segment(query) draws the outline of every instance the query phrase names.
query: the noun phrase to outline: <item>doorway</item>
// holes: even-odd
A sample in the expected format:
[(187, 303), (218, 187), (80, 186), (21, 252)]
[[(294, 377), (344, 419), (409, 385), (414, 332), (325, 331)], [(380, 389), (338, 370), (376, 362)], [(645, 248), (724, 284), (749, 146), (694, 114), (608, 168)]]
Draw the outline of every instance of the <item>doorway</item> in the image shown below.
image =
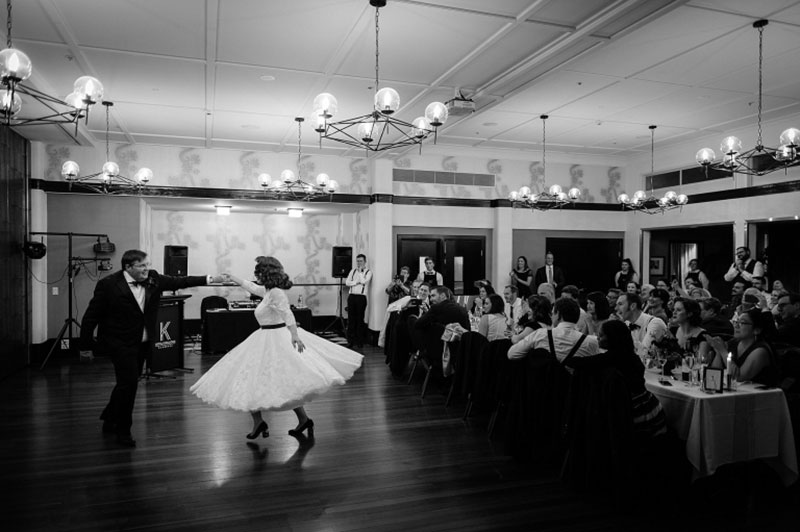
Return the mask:
[(800, 221), (789, 220), (787, 221), (769, 221), (750, 223), (750, 227), (755, 229), (756, 235), (756, 250), (751, 250), (754, 258), (765, 263), (766, 269), (766, 275), (771, 289), (772, 283), (776, 280), (780, 280), (788, 290), (796, 292), (800, 289), (800, 256), (797, 252), (800, 247)]
[(424, 269), (424, 257), (434, 258), (435, 270), (442, 274), (445, 286), (449, 287), (456, 295), (470, 295), (477, 294), (477, 289), (474, 285), (475, 281), (484, 279), (486, 274), (485, 259), (486, 238), (482, 236), (443, 236), (415, 235), (397, 235), (397, 256), (396, 272), (404, 265), (410, 266), (413, 278)]

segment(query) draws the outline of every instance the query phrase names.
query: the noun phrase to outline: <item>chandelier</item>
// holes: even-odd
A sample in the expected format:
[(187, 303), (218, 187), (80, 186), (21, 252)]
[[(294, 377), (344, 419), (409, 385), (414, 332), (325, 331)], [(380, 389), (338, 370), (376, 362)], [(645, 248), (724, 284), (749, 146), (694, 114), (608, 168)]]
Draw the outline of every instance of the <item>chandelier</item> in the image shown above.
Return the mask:
[[(72, 92), (63, 100), (49, 95), (23, 83), (31, 76), (33, 69), (31, 61), (25, 53), (12, 47), (12, 0), (7, 0), (7, 47), (0, 52), (0, 118), (6, 126), (19, 126), (53, 124), (75, 124), (76, 134), (79, 121), (83, 117), (88, 123), (88, 115), (91, 106), (102, 100), (104, 92), (103, 85), (93, 76), (81, 76), (75, 81)], [(47, 110), (43, 116), (25, 116), (21, 114), (23, 106), (23, 97), (30, 98)]]
[(109, 133), (110, 127), (109, 110), (115, 103), (103, 100), (102, 104), (106, 110), (106, 123), (105, 142), (106, 160), (100, 172), (80, 177), (80, 167), (76, 162), (69, 160), (62, 164), (61, 175), (68, 182), (70, 191), (74, 184), (94, 192), (104, 194), (114, 194), (137, 193), (141, 191), (153, 177), (153, 172), (148, 168), (140, 168), (136, 173), (133, 179), (121, 175), (119, 165), (111, 160), (109, 148)]
[(521, 187), (518, 191), (513, 191), (509, 194), (509, 198), (515, 208), (519, 207), (545, 211), (555, 208), (559, 208), (565, 205), (574, 203), (580, 196), (581, 190), (573, 186), (566, 194), (560, 185), (555, 184), (546, 189), (546, 120), (550, 117), (544, 114), (540, 116), (542, 123), (542, 188), (544, 191), (540, 193), (533, 192), (530, 187), (526, 186)]
[(301, 179), (302, 168), (301, 163), (302, 154), (301, 149), (301, 126), (304, 121), (304, 117), (295, 117), (298, 127), (297, 176), (293, 170), (286, 169), (281, 172), (279, 179), (273, 180), (269, 174), (263, 173), (259, 175), (260, 184), (267, 195), (275, 199), (305, 201), (311, 201), (316, 198), (325, 195), (329, 196), (337, 191), (338, 186), (337, 182), (324, 173), (318, 174), (314, 185)]
[(716, 162), (716, 153), (711, 148), (703, 148), (696, 153), (696, 161), (707, 170), (709, 166), (714, 169), (750, 175), (764, 175), (780, 169), (785, 169), (800, 164), (800, 157), (798, 157), (798, 147), (800, 143), (800, 130), (796, 128), (790, 128), (783, 131), (779, 138), (779, 148), (764, 147), (762, 139), (762, 99), (763, 55), (763, 31), (769, 20), (762, 19), (752, 23), (759, 33), (758, 82), (757, 140), (755, 148), (742, 152), (742, 141), (734, 136), (729, 136), (723, 139), (720, 147), (723, 157), (721, 161)]
[(320, 143), (325, 139), (375, 152), (410, 146), (419, 145), (421, 150), (422, 142), (432, 134), (436, 140), (437, 129), (448, 119), (448, 109), (442, 102), (431, 102), (425, 110), (425, 116), (420, 116), (409, 123), (392, 116), (400, 108), (400, 97), (396, 90), (389, 87), (379, 88), (379, 8), (386, 6), (386, 0), (369, 0), (370, 5), (375, 7), (375, 90), (373, 110), (367, 114), (337, 121), (330, 121), (338, 109), (338, 101), (331, 93), (321, 93), (314, 99), (313, 106), (316, 122), (314, 130), (320, 134)]
[(688, 197), (684, 194), (678, 194), (670, 190), (662, 198), (656, 198), (652, 193), (652, 186), (654, 175), (654, 132), (657, 127), (656, 125), (650, 125), (649, 128), (651, 132), (651, 170), (650, 174), (651, 186), (650, 196), (642, 190), (638, 190), (634, 193), (632, 198), (625, 193), (619, 195), (618, 200), (624, 209), (642, 212), (649, 215), (658, 214), (676, 208), (680, 208), (688, 202)]

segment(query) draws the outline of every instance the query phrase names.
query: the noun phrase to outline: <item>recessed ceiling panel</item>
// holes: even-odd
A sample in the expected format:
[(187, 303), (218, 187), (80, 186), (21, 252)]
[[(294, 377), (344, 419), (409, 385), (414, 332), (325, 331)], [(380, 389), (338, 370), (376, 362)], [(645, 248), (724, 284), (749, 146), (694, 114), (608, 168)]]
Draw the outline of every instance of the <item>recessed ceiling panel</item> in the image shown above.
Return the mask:
[(607, 7), (616, 3), (616, 0), (597, 0), (589, 2), (582, 0), (558, 0), (560, 1), (546, 2), (541, 9), (536, 10), (527, 20), (537, 20), (576, 27), (589, 18)]
[(447, 135), (451, 135), (469, 138), (492, 138), (532, 120), (538, 121), (538, 115), (526, 113), (515, 113), (494, 109), (470, 117), (459, 122), (446, 130)]
[(494, 14), (510, 18), (515, 17), (530, 5), (537, 2), (534, 0), (504, 0), (501, 2), (488, 2), (485, 0), (419, 0), (417, 3), (441, 8), (439, 17), (447, 17), (449, 10), (473, 11), (481, 13)]
[(128, 131), (132, 134), (152, 134), (181, 137), (205, 137), (205, 113), (200, 109), (176, 108), (150, 104), (142, 104), (126, 102), (120, 102), (114, 106), (114, 111), (126, 126)]
[(589, 118), (601, 120), (609, 116), (613, 116), (626, 109), (653, 101), (670, 93), (682, 88), (677, 85), (651, 82), (633, 79), (628, 79), (616, 83), (559, 108), (555, 111), (561, 116), (580, 118)]
[(761, 18), (784, 10), (789, 6), (797, 4), (796, 0), (760, 0), (756, 2), (752, 0), (691, 0), (690, 5), (706, 8), (712, 10), (734, 12), (748, 17), (757, 18)]
[(562, 71), (557, 72), (538, 81), (530, 87), (507, 99), (495, 107), (499, 110), (510, 111), (522, 110), (527, 113), (538, 114), (546, 113), (579, 99), (593, 92), (618, 82), (617, 78), (607, 76), (578, 72)]
[[(216, 67), (215, 108), (231, 111), (252, 112), (268, 114), (283, 114), (300, 113), (304, 111), (304, 104), (308, 102), (308, 113), (314, 96), (313, 91), (315, 86), (322, 87), (323, 79), (319, 74), (222, 64)], [(261, 78), (268, 76), (266, 80)]]
[(294, 145), (296, 151), (296, 124), (292, 115), (266, 115), (250, 113), (232, 112), (225, 112), (221, 111), (214, 114), (212, 137), (218, 139), (239, 140), (282, 144), (288, 138), (289, 151), (293, 151), (290, 146)]

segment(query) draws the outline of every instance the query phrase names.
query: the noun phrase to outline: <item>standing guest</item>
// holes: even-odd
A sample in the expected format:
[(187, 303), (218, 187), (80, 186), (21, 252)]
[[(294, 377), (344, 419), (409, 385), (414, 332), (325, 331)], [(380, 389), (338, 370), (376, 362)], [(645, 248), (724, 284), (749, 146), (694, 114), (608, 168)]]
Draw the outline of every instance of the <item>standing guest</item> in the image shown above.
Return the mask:
[(588, 333), (597, 336), (603, 323), (605, 323), (609, 318), (611, 311), (608, 300), (602, 292), (597, 291), (587, 294), (587, 312), (588, 316), (586, 322)]
[(491, 341), (505, 338), (507, 329), (506, 316), (504, 313), (504, 301), (502, 297), (496, 294), (491, 294), (484, 303), (483, 313), (478, 324), (478, 333), (482, 335)]
[(526, 256), (519, 256), (516, 262), (516, 268), (510, 272), (511, 285), (516, 286), (518, 290), (518, 296), (526, 301), (532, 292), (533, 277), (533, 273), (528, 264)]
[(347, 303), (348, 318), (347, 323), (347, 347), (363, 347), (366, 325), (366, 314), (368, 287), (372, 279), (372, 272), (366, 266), (366, 255), (358, 254), (356, 258), (356, 266), (349, 273), (345, 284), (350, 288)]
[[(698, 286), (708, 290), (709, 288), (709, 280), (705, 273), (699, 269), (699, 263), (696, 258), (690, 260), (688, 264), (689, 270), (686, 275), (686, 278), (691, 280), (694, 286)], [(684, 286), (685, 290), (689, 290), (688, 286)]]
[(775, 340), (780, 343), (789, 344), (796, 347), (800, 347), (800, 294), (796, 293), (783, 293), (780, 297), (778, 301), (777, 307), (780, 312), (781, 322), (780, 326), (777, 331)]
[(509, 285), (504, 288), (503, 295), (505, 302), (504, 310), (508, 328), (513, 330), (516, 323), (525, 313), (524, 305), (525, 301), (518, 297), (516, 286)]
[(627, 282), (626, 290), (624, 290), (628, 293), (639, 294), (640, 292), (640, 288), (637, 282), (631, 281)]
[(615, 273), (614, 284), (619, 290), (623, 292), (627, 291), (628, 283), (632, 281), (638, 284), (639, 280), (639, 277), (634, 268), (632, 261), (628, 258), (624, 258), (621, 263), (621, 270)]
[(386, 294), (389, 296), (388, 303), (390, 304), (411, 293), (412, 281), (410, 273), (410, 269), (407, 265), (400, 268), (400, 272), (385, 289)]
[(442, 342), (441, 337), (446, 326), (452, 323), (457, 323), (466, 330), (470, 330), (470, 323), (468, 314), (466, 309), (453, 300), (453, 295), (449, 288), (442, 286), (432, 288), (430, 300), (431, 304), (430, 309), (426, 312), (414, 323), (413, 328), (419, 338), (421, 346), (425, 352), (425, 356), (429, 363), (438, 368), (442, 368)]
[(99, 418), (104, 421), (102, 429), (104, 433), (116, 434), (117, 442), (123, 446), (135, 447), (136, 443), (131, 434), (132, 417), (139, 378), (143, 369), (144, 361), (150, 357), (154, 343), (158, 341), (157, 312), (162, 292), (175, 290), (222, 281), (222, 277), (200, 276), (174, 277), (160, 274), (150, 268), (146, 253), (139, 250), (127, 250), (123, 255), (121, 261), (122, 270), (99, 280), (82, 319), (80, 340), (82, 357), (92, 358), (92, 336), (97, 327), (97, 344), (93, 350), (99, 354), (110, 355), (114, 367), (116, 382), (109, 401)]
[(753, 276), (764, 277), (764, 267), (762, 263), (751, 258), (751, 254), (749, 248), (745, 247), (737, 247), (735, 254), (735, 259), (728, 270), (724, 275), (724, 280), (733, 283), (742, 282), (746, 288), (751, 286)]
[(307, 414), (303, 405), (313, 398), (348, 380), (361, 365), (363, 356), (297, 327), (286, 293), (292, 284), (279, 261), (273, 257), (258, 257), (255, 272), (258, 284), (251, 282), (230, 274), (225, 277), (263, 299), (254, 312), (260, 328), (229, 352), (205, 373), (190, 389), (198, 398), (217, 407), (250, 412), (254, 428), (245, 438), (269, 437), (269, 430), (261, 411), (294, 410), (299, 424), (287, 433), (300, 438), (306, 430), (311, 439), (314, 435), (314, 423)]
[[(727, 368), (735, 381), (751, 381), (767, 386), (777, 386), (779, 376), (777, 360), (769, 344), (762, 339), (764, 313), (760, 309), (754, 308), (741, 313), (734, 322), (734, 338), (729, 344), (718, 337), (709, 337), (709, 344), (715, 353), (711, 366), (718, 368)], [(731, 367), (727, 366), (728, 356), (730, 352)]]
[(534, 283), (538, 286), (544, 283), (550, 284), (558, 294), (562, 286), (566, 285), (565, 276), (562, 269), (558, 266), (554, 265), (554, 256), (552, 252), (548, 251), (545, 256), (545, 265), (536, 270)]
[(607, 321), (602, 324), (598, 338), (599, 347), (607, 350), (593, 357), (573, 358), (568, 365), (576, 369), (598, 369), (606, 367), (614, 367), (623, 375), (631, 398), (634, 436), (638, 444), (645, 445), (652, 438), (666, 433), (666, 419), (661, 405), (656, 397), (646, 389), (644, 376), (645, 368), (641, 360), (636, 354), (631, 334), (621, 321)]
[(713, 336), (723, 335), (727, 337), (731, 337), (734, 331), (732, 322), (720, 315), (722, 308), (721, 302), (717, 298), (711, 297), (699, 301), (701, 309), (701, 322), (700, 326), (705, 329), (708, 335)]
[(583, 308), (580, 308), (580, 291), (576, 285), (568, 285), (563, 288), (561, 298), (566, 297), (576, 301), (579, 305), (580, 316), (576, 324), (579, 331), (588, 334), (588, 324), (587, 326), (588, 314)]
[(552, 305), (546, 297), (535, 295), (528, 298), (528, 310), (526, 314), (526, 320), (520, 324), (522, 330), (518, 333), (511, 336), (511, 340), (514, 345), (534, 331), (543, 328), (549, 328), (552, 324)]
[(701, 361), (705, 363), (709, 362), (707, 359), (709, 350), (706, 332), (701, 325), (702, 321), (700, 304), (692, 299), (680, 298), (675, 301), (674, 308), (673, 321), (677, 328), (676, 338), (679, 346), (687, 352), (691, 352), (695, 356), (699, 356)]
[(648, 353), (653, 342), (661, 340), (667, 332), (667, 327), (664, 321), (651, 315), (647, 314), (642, 311), (642, 303), (641, 299), (638, 295), (624, 293), (618, 298), (615, 311), (621, 320), (627, 322), (638, 354), (642, 357)]
[(540, 283), (537, 288), (537, 295), (547, 298), (551, 305), (554, 304), (556, 299), (555, 294), (555, 290), (551, 284), (547, 283)]
[(478, 295), (473, 302), (472, 311), (473, 315), (480, 317), (483, 311), (483, 307), (489, 296), (495, 294), (495, 291), (491, 284), (487, 281), (479, 281), (479, 290)]
[(425, 257), (424, 261), (425, 269), (418, 274), (417, 279), (418, 280), (427, 284), (432, 288), (444, 285), (443, 276), (434, 269), (435, 264), (433, 259), (430, 257)]
[[(556, 301), (553, 311), (553, 329), (537, 329), (517, 343), (512, 345), (508, 352), (508, 358), (512, 360), (524, 358), (534, 349), (544, 349), (550, 352), (562, 363), (572, 357), (585, 357), (597, 355), (598, 346), (596, 337), (581, 333), (577, 330), (576, 323), (580, 315), (580, 307), (576, 301), (566, 298), (561, 298)], [(551, 340), (553, 348), (551, 350)]]

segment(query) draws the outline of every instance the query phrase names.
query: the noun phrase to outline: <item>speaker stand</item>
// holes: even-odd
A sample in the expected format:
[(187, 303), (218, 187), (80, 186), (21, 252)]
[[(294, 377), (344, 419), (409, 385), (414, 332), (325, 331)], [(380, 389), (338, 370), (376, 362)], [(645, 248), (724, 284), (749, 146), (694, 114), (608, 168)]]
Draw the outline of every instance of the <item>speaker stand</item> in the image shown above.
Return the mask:
[(342, 335), (346, 335), (346, 325), (342, 315), (343, 313), (342, 309), (343, 295), (343, 279), (339, 278), (338, 294), (337, 301), (337, 315), (325, 328), (319, 335), (321, 336), (328, 332), (336, 326), (339, 326)]

